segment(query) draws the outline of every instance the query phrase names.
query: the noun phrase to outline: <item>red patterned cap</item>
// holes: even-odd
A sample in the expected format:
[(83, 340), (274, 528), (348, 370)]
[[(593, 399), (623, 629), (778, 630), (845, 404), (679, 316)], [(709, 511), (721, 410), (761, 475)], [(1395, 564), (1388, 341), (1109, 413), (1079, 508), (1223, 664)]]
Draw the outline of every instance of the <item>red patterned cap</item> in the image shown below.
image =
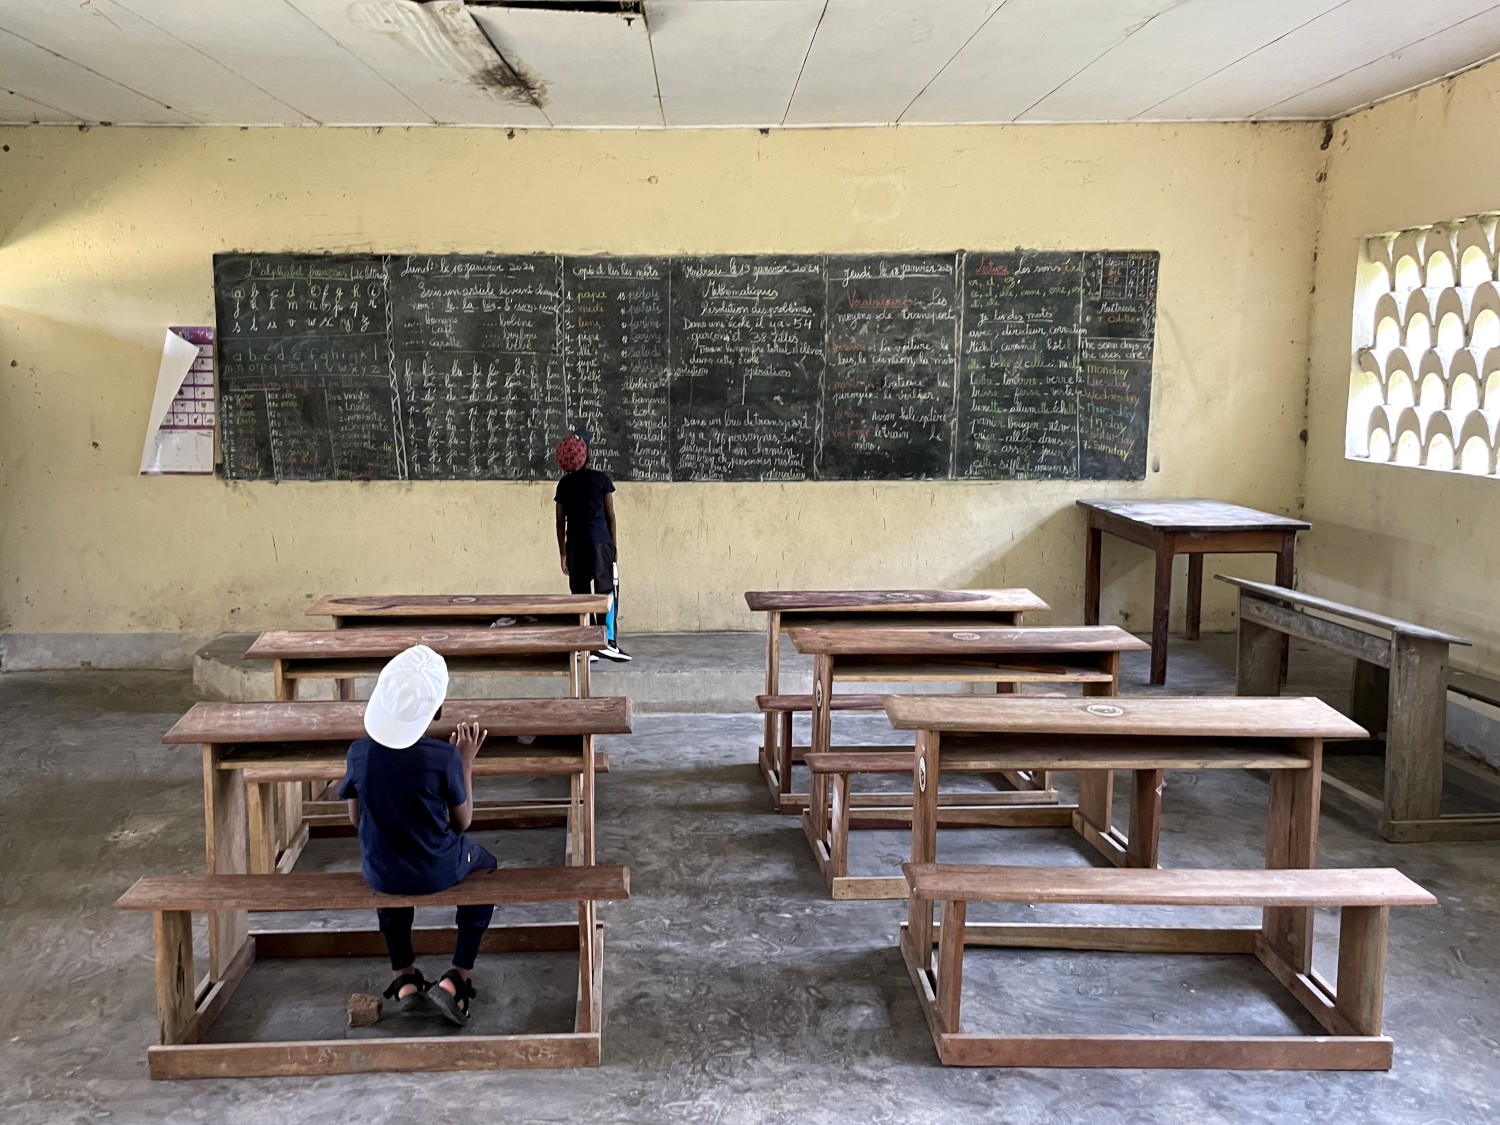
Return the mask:
[(558, 445), (555, 452), (556, 463), (564, 472), (572, 472), (582, 468), (586, 460), (588, 447), (584, 440), (575, 434), (562, 440)]

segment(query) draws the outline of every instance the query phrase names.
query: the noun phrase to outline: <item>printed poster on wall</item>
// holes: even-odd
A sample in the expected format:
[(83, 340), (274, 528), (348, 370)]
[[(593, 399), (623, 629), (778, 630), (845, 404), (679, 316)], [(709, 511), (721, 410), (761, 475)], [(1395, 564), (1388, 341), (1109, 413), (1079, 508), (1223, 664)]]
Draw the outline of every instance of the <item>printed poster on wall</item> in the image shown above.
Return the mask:
[(214, 391), (214, 329), (210, 327), (172, 327), (165, 332), (164, 349), (139, 473), (150, 475), (213, 475), (214, 469), (215, 396)]

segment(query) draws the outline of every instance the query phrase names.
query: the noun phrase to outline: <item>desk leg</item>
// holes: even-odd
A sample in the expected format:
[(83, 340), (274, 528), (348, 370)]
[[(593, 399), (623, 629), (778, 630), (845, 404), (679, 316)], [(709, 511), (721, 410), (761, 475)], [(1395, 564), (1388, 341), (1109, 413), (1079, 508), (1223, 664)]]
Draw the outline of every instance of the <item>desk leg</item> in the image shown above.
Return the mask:
[(280, 659), (275, 659), (272, 667), (273, 679), (273, 698), (278, 701), (292, 701), (296, 699), (296, 680), (287, 678), (284, 674), (283, 663)]
[[(777, 756), (778, 780), (779, 794), (784, 796), (792, 793), (793, 746), (793, 714), (790, 710), (781, 713), (779, 736), (772, 750)], [(767, 728), (771, 728), (771, 716), (767, 715)]]
[(578, 693), (577, 698), (589, 698), (591, 693), (591, 653), (587, 651), (580, 651), (577, 656), (578, 670)]
[[(779, 675), (779, 612), (769, 611), (767, 618), (765, 695), (778, 695)], [(775, 713), (767, 712), (764, 717), (764, 725), (762, 755), (762, 769), (766, 770), (779, 759), (784, 763), (791, 753), (788, 749), (778, 755), (778, 737), (776, 717)], [(789, 770), (784, 770), (780, 780), (780, 792), (790, 793)]]
[(1388, 715), (1386, 724), (1385, 813), (1386, 822), (1437, 819), (1441, 814), (1448, 664), (1448, 643), (1428, 640), (1397, 634), (1392, 641)]
[(341, 679), (336, 681), (337, 689), (337, 698), (342, 701), (352, 701), (356, 700), (356, 695), (355, 680), (351, 678), (347, 679)]
[[(218, 770), (217, 765), (226, 747), (206, 744), (203, 749), (206, 861), (207, 874), (240, 874), (248, 871), (246, 832), (246, 787), (242, 770)], [(211, 980), (221, 980), (248, 938), (248, 914), (243, 911), (208, 912), (209, 975)]]
[(1102, 530), (1093, 525), (1093, 517), (1090, 513), (1086, 542), (1084, 605), (1084, 624), (1096, 626), (1099, 622), (1101, 591), (1102, 542)]
[(1281, 660), (1287, 638), (1276, 630), (1246, 619), (1243, 611), (1246, 600), (1245, 592), (1241, 590), (1237, 645), (1236, 694), (1240, 696), (1276, 696), (1280, 694), (1284, 676)]
[[(1112, 822), (1113, 772), (1108, 770), (1089, 770), (1079, 772), (1078, 816), (1089, 822), (1102, 836), (1110, 832)], [(1113, 681), (1107, 684), (1089, 683), (1082, 684), (1082, 694), (1086, 697), (1099, 696), (1112, 697), (1118, 694), (1119, 652), (1109, 653), (1106, 668), (1113, 674)]]
[[(1280, 769), (1271, 771), (1266, 859), (1266, 869), (1312, 868), (1316, 866), (1322, 754), (1322, 739), (1293, 740), (1292, 745), (1297, 752), (1310, 758), (1312, 765), (1307, 769)], [(1307, 907), (1270, 907), (1263, 911), (1263, 937), (1287, 963), (1303, 973), (1311, 972), (1314, 909)]]
[(1128, 836), (1126, 849), (1125, 866), (1143, 868), (1159, 867), (1159, 843), (1163, 774), (1163, 770), (1134, 770)]
[(1169, 622), (1173, 563), (1175, 555), (1175, 536), (1163, 532), (1158, 540), (1155, 550), (1155, 566), (1152, 623), (1151, 660), (1150, 684), (1159, 686), (1165, 684), (1168, 652)]
[(593, 866), (595, 862), (595, 831), (596, 779), (593, 735), (585, 735), (583, 739), (584, 765), (581, 777), (582, 856), (579, 862), (585, 866)]
[[(1296, 531), (1284, 534), (1281, 547), (1276, 558), (1275, 584), (1290, 589), (1294, 588), (1295, 576), (1295, 561)], [(1289, 665), (1290, 637), (1283, 634), (1280, 639), (1280, 680), (1284, 683), (1287, 677)]]
[(276, 845), (275, 798), (277, 783), (250, 783), (246, 787), (249, 854), (249, 871), (254, 874), (274, 874), (276, 869)]
[[(916, 734), (911, 847), (911, 863), (931, 863), (936, 861), (936, 846), (940, 737), (938, 731), (918, 730)], [(932, 938), (932, 901), (913, 896), (909, 898), (907, 935), (918, 963), (925, 968), (930, 962)]]
[(1187, 579), (1185, 637), (1190, 640), (1200, 640), (1203, 579), (1203, 554), (1190, 552), (1187, 556)]

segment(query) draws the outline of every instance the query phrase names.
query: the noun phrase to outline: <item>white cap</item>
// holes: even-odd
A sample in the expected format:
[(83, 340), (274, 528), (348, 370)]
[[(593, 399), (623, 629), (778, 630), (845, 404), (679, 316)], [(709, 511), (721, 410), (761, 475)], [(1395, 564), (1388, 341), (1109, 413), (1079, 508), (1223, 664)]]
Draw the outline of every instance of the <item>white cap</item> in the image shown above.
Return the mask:
[(364, 713), (364, 726), (369, 736), (382, 745), (394, 749), (407, 748), (420, 739), (445, 700), (449, 677), (444, 659), (426, 645), (415, 645), (392, 658), (381, 671)]

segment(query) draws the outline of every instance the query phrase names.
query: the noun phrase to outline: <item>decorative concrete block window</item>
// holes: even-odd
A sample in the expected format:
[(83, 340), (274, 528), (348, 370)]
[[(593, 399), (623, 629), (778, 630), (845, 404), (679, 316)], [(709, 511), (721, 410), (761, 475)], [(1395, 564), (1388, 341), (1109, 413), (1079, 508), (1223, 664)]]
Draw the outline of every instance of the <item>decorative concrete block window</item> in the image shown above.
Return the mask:
[(1498, 212), (1365, 238), (1358, 266), (1353, 328), (1353, 351), (1346, 433), (1346, 456), (1351, 459), (1495, 477), (1500, 440), (1500, 262), (1497, 258)]

